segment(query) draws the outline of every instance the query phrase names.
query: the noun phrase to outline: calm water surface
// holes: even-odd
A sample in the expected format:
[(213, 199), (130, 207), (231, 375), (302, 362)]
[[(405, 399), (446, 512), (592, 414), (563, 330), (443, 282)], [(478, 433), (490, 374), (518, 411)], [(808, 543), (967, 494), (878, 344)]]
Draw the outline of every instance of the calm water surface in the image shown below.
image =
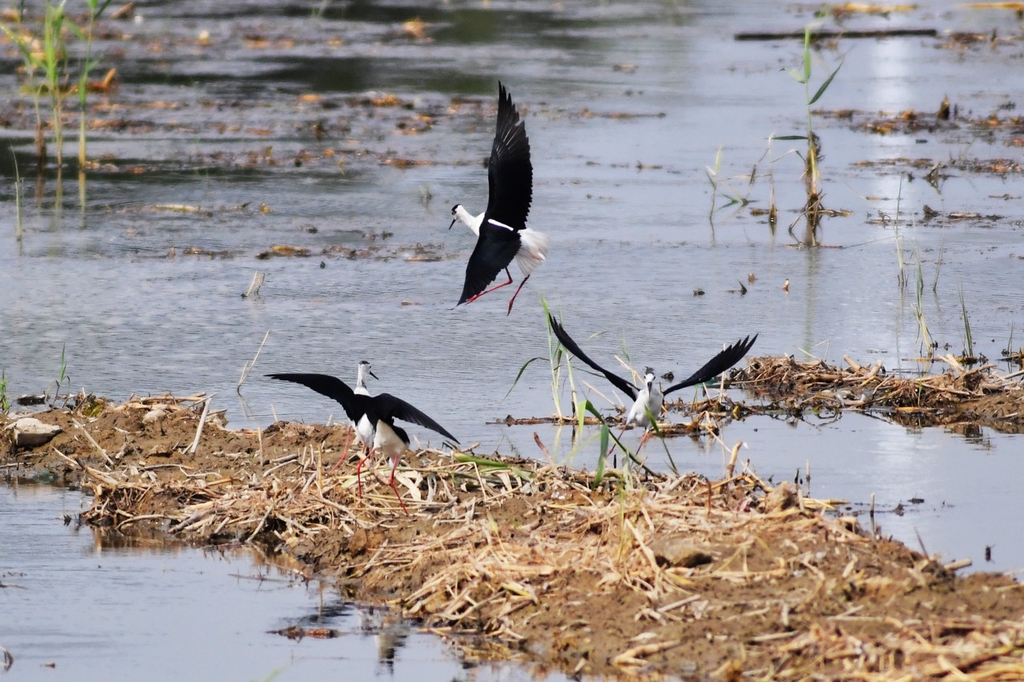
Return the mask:
[[(248, 552), (202, 551), (140, 540), (127, 547), (82, 528), (64, 525), (62, 515), (75, 516), (87, 504), (82, 494), (39, 486), (0, 486), (0, 547), (0, 598), (5, 616), (0, 620), (0, 642), (16, 659), (5, 680), (219, 679), (246, 680), (302, 680), (335, 677), (342, 671), (347, 679), (501, 680), (509, 677), (509, 666), (463, 667), (437, 638), (384, 618), (382, 613), (345, 603), (330, 586), (305, 581), (266, 565), (253, 565)], [(291, 639), (272, 632), (290, 627), (334, 629), (339, 637)]]

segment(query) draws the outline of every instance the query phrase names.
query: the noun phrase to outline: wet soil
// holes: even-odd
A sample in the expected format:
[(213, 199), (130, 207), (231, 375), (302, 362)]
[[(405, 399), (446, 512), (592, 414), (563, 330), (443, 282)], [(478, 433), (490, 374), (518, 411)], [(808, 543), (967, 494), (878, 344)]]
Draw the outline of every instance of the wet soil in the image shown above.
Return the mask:
[(806, 498), (788, 483), (773, 487), (746, 471), (713, 482), (699, 476), (659, 477), (612, 470), (597, 484), (592, 475), (530, 461), (425, 451), (407, 455), (396, 480), (410, 513), (404, 513), (387, 483), (387, 462), (366, 467), (361, 498), (354, 470), (358, 459), (349, 428), (279, 422), (262, 431), (232, 431), (221, 426), (218, 414), (203, 415), (201, 396), (134, 399), (120, 406), (83, 395), (69, 406), (37, 413), (33, 417), (62, 429), (49, 443), (19, 448), (8, 438), (0, 441), (0, 465), (9, 481), (31, 480), (83, 488), (95, 497), (83, 520), (119, 535), (159, 532), (196, 544), (251, 543), (305, 575), (333, 577), (349, 598), (388, 605), (449, 639), (467, 659), (510, 658), (578, 674), (646, 673), (686, 678), (834, 678), (885, 679), (962, 675), (1024, 675), (1024, 588), (1007, 576), (980, 573), (958, 578), (955, 569), (863, 528), (857, 519), (830, 515), (828, 503)]

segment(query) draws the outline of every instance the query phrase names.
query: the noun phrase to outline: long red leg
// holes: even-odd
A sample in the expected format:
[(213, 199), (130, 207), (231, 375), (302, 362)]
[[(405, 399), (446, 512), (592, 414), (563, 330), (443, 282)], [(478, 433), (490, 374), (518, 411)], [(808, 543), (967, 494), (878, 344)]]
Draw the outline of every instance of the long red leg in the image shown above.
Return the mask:
[[(618, 442), (613, 442), (613, 443), (609, 451), (608, 455), (612, 455), (619, 442), (621, 442), (625, 432), (628, 428), (628, 424), (624, 425), (623, 429), (620, 433), (618, 440)], [(617, 468), (617, 454), (613, 460), (613, 467)]]
[(465, 302), (467, 305), (481, 297), (496, 290), (509, 285), (513, 283), (513, 279), (507, 267), (506, 266), (505, 271), (508, 278), (508, 281), (497, 285), (480, 293), (473, 296)]
[(395, 493), (402, 508), (406, 515), (410, 515), (399, 492), (394, 482), (395, 473), (400, 456), (397, 453), (393, 458), (393, 465), (389, 479), (389, 483)]
[(364, 462), (368, 460), (372, 455), (374, 451), (373, 449), (370, 449), (366, 456), (360, 459), (356, 469), (357, 481), (358, 495), (360, 500), (362, 499), (363, 493), (362, 494), (361, 477), (360, 473)]
[(337, 469), (341, 462), (347, 459), (347, 454), (355, 434), (355, 430), (350, 428), (348, 439), (347, 439), (341, 455), (334, 465), (329, 469), (328, 473), (331, 474)]
[(520, 284), (515, 293), (509, 302), (507, 315), (510, 314), (515, 300), (521, 290), (527, 281), (531, 277), (527, 274)]

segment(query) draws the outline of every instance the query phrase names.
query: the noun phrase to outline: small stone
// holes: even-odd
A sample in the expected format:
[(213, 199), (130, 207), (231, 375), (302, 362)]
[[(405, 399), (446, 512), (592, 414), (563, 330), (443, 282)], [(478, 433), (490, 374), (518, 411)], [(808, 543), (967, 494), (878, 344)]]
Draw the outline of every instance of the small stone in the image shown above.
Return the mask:
[(713, 562), (713, 557), (706, 551), (680, 538), (664, 538), (653, 541), (649, 546), (659, 564), (663, 565), (678, 566), (689, 568)]
[(46, 443), (63, 430), (58, 426), (44, 423), (37, 419), (29, 417), (22, 417), (6, 427), (5, 430), (11, 431), (12, 441), (16, 447), (35, 447)]
[(784, 481), (768, 494), (764, 501), (764, 511), (769, 512), (786, 510), (799, 504), (798, 494), (796, 488), (788, 482)]

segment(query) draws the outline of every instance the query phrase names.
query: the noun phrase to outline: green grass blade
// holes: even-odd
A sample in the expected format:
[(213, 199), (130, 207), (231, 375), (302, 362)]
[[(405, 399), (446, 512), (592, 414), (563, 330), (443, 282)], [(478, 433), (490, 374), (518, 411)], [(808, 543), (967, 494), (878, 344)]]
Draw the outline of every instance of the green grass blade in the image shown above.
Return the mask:
[(607, 454), (609, 449), (610, 430), (606, 424), (602, 424), (600, 436), (600, 448), (598, 461), (594, 479), (594, 488), (600, 486), (605, 470)]
[(520, 379), (529, 365), (538, 360), (544, 360), (545, 358), (538, 356), (527, 360), (520, 368), (512, 385), (504, 397), (503, 400), (508, 397), (517, 384)]
[(805, 28), (804, 44), (803, 67), (803, 79), (800, 83), (805, 83), (809, 82), (811, 74), (811, 57), (810, 48), (811, 28), (808, 24)]
[(808, 106), (813, 105), (824, 93), (829, 86), (836, 75), (837, 75), (843, 64), (841, 63), (828, 77), (808, 103)]

